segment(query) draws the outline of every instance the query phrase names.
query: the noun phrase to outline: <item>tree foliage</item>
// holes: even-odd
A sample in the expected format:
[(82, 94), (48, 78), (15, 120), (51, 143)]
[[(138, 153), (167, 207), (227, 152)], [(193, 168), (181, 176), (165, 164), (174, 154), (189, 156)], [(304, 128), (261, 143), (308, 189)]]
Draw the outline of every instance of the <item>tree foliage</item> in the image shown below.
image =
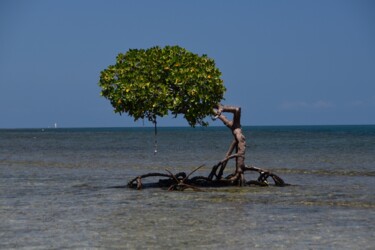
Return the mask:
[(115, 65), (111, 65), (106, 69), (101, 72), (99, 85), (102, 89), (101, 94), (110, 101), (116, 113), (126, 113), (131, 116), (136, 120), (146, 118), (152, 122), (156, 123), (157, 116), (161, 117), (171, 114), (175, 116), (182, 115), (191, 126), (209, 124), (203, 119), (213, 114), (213, 110), (223, 98), (225, 90), (221, 77), (221, 73), (215, 65), (214, 60), (209, 58), (205, 55), (200, 56), (178, 46), (167, 46), (163, 48), (159, 47), (154, 47), (147, 49), (130, 49), (124, 54), (118, 54)]

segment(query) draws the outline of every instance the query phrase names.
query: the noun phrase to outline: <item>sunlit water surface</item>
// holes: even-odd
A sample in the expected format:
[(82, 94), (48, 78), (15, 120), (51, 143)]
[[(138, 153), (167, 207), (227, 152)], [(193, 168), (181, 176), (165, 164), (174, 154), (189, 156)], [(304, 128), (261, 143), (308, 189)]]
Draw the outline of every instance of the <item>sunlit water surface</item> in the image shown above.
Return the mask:
[[(126, 182), (140, 174), (168, 169), (174, 172), (184, 171), (188, 172), (201, 164), (206, 164), (196, 175), (207, 175), (213, 165), (223, 158), (231, 140), (230, 132), (223, 128), (194, 129), (182, 128), (161, 128), (158, 134), (158, 153), (154, 155), (154, 135), (152, 129), (145, 128), (129, 129), (62, 129), (0, 130), (0, 249), (54, 249), (58, 248), (117, 249), (256, 249), (375, 249), (375, 126), (319, 126), (315, 127), (244, 127), (248, 146), (247, 163), (272, 170), (292, 185), (285, 187), (208, 188), (201, 191), (170, 192), (157, 188), (147, 188), (141, 191), (125, 188)], [(249, 174), (246, 179), (255, 179), (257, 175)]]

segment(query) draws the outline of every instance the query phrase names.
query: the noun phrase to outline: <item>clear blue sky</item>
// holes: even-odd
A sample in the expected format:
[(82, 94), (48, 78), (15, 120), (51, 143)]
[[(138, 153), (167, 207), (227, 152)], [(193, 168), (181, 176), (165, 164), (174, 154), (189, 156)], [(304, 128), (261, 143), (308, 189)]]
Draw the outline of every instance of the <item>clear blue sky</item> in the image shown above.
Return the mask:
[[(244, 1), (197, 0), (182, 1), (168, 0), (158, 1), (148, 0), (121, 1), (105, 0), (101, 1), (89, 0), (42, 1), (36, 0), (0, 0), (0, 128), (48, 127), (57, 122), (60, 127), (141, 126), (126, 115), (120, 116), (113, 113), (110, 103), (99, 95), (98, 79), (101, 70), (114, 63), (116, 55), (131, 48), (148, 48), (153, 46), (178, 45), (198, 54), (206, 54), (215, 60), (223, 75), (223, 79), (227, 88), (225, 104), (239, 105), (243, 109), (243, 125), (306, 125), (329, 124), (375, 124), (375, 1), (318, 0), (314, 1)], [(184, 120), (167, 118), (158, 121), (162, 125), (188, 125)]]

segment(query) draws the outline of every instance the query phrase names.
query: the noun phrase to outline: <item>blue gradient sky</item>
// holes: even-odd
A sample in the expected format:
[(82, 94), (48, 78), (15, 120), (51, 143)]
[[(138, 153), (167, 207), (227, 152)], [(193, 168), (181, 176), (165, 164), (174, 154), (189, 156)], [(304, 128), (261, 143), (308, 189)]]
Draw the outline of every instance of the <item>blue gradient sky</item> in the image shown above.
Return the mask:
[[(98, 79), (101, 70), (114, 63), (116, 55), (131, 48), (147, 48), (157, 45), (179, 45), (195, 53), (205, 54), (214, 59), (222, 73), (227, 90), (225, 104), (239, 105), (243, 109), (243, 125), (309, 125), (332, 124), (375, 124), (375, 1), (324, 1), (254, 1), (246, 0), (240, 1), (200, 0), (178, 1), (166, 0), (160, 1), (66, 0), (62, 1), (16, 0), (1, 0), (0, 8), (0, 128), (50, 127), (56, 122), (61, 127), (141, 126), (141, 123), (134, 123), (131, 117), (114, 114), (109, 102), (99, 95)], [(159, 125), (188, 125), (183, 119), (159, 118)]]

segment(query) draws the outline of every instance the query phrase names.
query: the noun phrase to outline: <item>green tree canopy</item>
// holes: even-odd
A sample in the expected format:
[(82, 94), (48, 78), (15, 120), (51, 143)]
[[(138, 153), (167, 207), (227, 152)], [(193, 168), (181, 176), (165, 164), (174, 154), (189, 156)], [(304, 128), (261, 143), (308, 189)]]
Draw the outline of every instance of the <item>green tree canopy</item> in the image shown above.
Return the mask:
[(117, 57), (116, 64), (110, 66), (101, 72), (100, 80), (99, 84), (102, 89), (101, 95), (110, 100), (115, 112), (120, 114), (125, 113), (137, 120), (140, 118), (146, 118), (155, 124), (157, 116), (163, 117), (169, 114), (176, 116), (182, 114), (191, 127), (197, 124), (204, 125), (208, 124), (204, 119), (208, 116), (213, 115), (213, 110), (220, 102), (223, 98), (224, 93), (226, 89), (221, 78), (221, 73), (215, 65), (214, 60), (209, 58), (205, 55), (200, 56), (178, 46), (167, 46), (163, 48), (159, 47), (154, 47), (147, 49), (131, 49), (124, 54), (120, 53)]

